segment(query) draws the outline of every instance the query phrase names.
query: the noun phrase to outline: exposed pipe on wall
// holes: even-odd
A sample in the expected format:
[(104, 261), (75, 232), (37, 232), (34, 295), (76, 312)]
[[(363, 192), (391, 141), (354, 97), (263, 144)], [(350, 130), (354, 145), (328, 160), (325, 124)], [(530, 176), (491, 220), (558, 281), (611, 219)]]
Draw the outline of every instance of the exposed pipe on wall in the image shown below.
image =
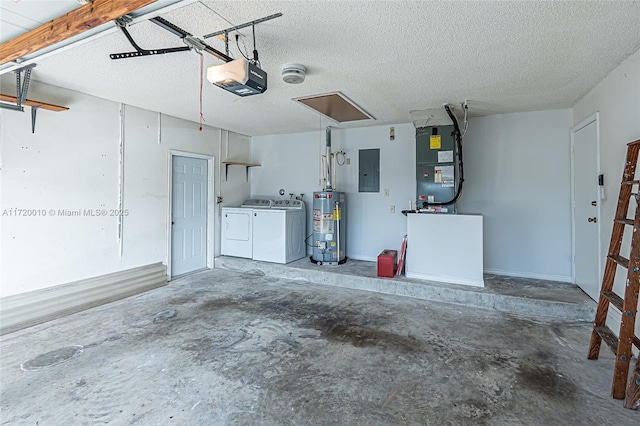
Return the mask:
[(322, 189), (326, 191), (331, 191), (333, 188), (332, 176), (331, 153), (331, 126), (327, 126), (326, 131), (326, 143), (325, 147), (326, 169), (322, 171), (325, 173), (326, 179), (326, 186)]

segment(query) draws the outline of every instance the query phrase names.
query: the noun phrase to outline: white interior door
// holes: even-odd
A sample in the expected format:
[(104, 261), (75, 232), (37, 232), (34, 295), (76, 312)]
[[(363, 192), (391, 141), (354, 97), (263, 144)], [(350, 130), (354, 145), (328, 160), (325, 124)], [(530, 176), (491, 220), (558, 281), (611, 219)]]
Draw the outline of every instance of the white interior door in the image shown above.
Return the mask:
[(178, 156), (173, 156), (172, 184), (171, 271), (171, 276), (176, 276), (206, 268), (207, 246), (207, 160)]
[(573, 207), (574, 229), (574, 263), (575, 283), (594, 300), (598, 300), (600, 288), (599, 263), (599, 218), (598, 173), (597, 122), (595, 120), (584, 126), (573, 130), (572, 162), (573, 172), (573, 188), (574, 194)]

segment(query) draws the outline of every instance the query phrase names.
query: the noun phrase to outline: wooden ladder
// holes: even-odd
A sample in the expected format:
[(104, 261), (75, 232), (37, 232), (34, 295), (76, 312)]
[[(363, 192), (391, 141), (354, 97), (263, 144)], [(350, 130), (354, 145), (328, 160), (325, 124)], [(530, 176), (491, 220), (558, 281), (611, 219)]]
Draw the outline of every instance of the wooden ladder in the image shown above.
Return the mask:
[[(632, 194), (633, 187), (640, 185), (640, 180), (634, 180), (640, 147), (640, 140), (628, 143), (625, 164), (607, 259), (588, 354), (588, 359), (598, 359), (602, 340), (606, 343), (616, 355), (612, 388), (612, 398), (623, 399), (627, 393), (628, 397), (624, 407), (631, 408), (638, 402), (632, 400), (639, 393), (634, 386), (640, 387), (640, 375), (635, 374), (629, 385), (629, 391), (626, 390), (633, 345), (640, 349), (640, 340), (634, 333), (638, 303), (638, 297), (640, 285), (640, 207), (636, 204), (634, 219), (627, 218), (631, 195), (634, 195), (639, 202), (638, 194)], [(608, 310), (610, 303), (622, 313), (622, 319), (618, 337), (606, 324)], [(626, 286), (623, 298), (613, 292), (617, 265), (627, 268)], [(627, 225), (633, 227), (630, 252), (628, 259), (620, 255), (624, 231)]]

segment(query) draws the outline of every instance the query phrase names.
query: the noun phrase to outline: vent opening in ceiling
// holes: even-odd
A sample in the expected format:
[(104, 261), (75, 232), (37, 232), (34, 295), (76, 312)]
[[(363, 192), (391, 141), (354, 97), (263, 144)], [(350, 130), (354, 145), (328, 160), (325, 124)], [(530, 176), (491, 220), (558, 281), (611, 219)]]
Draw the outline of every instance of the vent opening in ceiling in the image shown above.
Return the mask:
[(339, 123), (346, 122), (366, 120), (374, 120), (376, 119), (340, 92), (331, 93), (294, 98), (293, 100)]

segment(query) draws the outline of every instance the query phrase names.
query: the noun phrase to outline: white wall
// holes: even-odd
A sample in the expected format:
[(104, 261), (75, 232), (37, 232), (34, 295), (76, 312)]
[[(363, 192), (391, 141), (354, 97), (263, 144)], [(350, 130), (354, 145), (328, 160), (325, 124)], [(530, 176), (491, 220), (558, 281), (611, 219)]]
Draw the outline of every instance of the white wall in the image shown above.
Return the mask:
[[(464, 154), (466, 183), (459, 207), (461, 213), (482, 213), (485, 217), (485, 267), (493, 272), (566, 281), (571, 280), (570, 163), (569, 155), (571, 110), (511, 114), (473, 119), (465, 141)], [(347, 257), (373, 261), (384, 248), (399, 248), (402, 237), (406, 234), (406, 218), (399, 212), (409, 207), (409, 200), (415, 200), (415, 130), (412, 124), (399, 124), (395, 126), (395, 141), (389, 141), (389, 126), (381, 126), (351, 129), (333, 129), (333, 150), (346, 150), (352, 165), (338, 168), (339, 189), (347, 192)], [(308, 196), (319, 188), (319, 155), (324, 149), (324, 130), (319, 132), (252, 137), (252, 160), (263, 164), (252, 172), (252, 195), (276, 197), (280, 188), (296, 193), (303, 192)], [(381, 193), (358, 193), (358, 149), (381, 148)], [(389, 213), (389, 205), (396, 205), (396, 214)], [(388, 198), (383, 196), (385, 187), (391, 191)], [(310, 211), (311, 205), (307, 203), (309, 223), (311, 227)]]
[[(338, 168), (338, 189), (347, 193), (346, 217), (347, 235), (347, 257), (374, 261), (383, 249), (398, 249), (406, 230), (406, 218), (400, 211), (408, 208), (409, 200), (415, 199), (415, 130), (412, 124), (395, 125), (395, 141), (389, 141), (389, 126), (381, 126), (352, 129), (332, 129), (332, 151), (345, 150), (352, 163)], [(285, 189), (287, 199), (289, 193), (304, 193), (307, 202), (308, 234), (311, 234), (311, 202), (312, 192), (320, 190), (319, 176), (320, 170), (319, 159), (325, 148), (325, 129), (315, 132), (253, 137), (251, 146), (252, 160), (263, 165), (251, 171), (251, 196), (267, 196), (280, 199), (278, 192), (280, 188)], [(380, 193), (358, 193), (358, 149), (380, 148)], [(389, 205), (395, 205), (396, 213), (389, 213)], [(384, 197), (384, 189), (389, 189), (389, 197)]]
[[(224, 164), (219, 169), (219, 180), (221, 184), (223, 199), (222, 203), (218, 205), (218, 214), (222, 211), (219, 209), (223, 206), (238, 206), (250, 196), (250, 181), (247, 180), (245, 167), (234, 165), (229, 166), (227, 175)], [(222, 135), (222, 143), (220, 147), (220, 154), (217, 156), (223, 161), (251, 162), (250, 155), (250, 137), (226, 131), (221, 131)], [(220, 239), (218, 238), (216, 242), (216, 253), (219, 253)], [(220, 235), (217, 231), (216, 235)]]
[[(605, 193), (606, 199), (601, 202), (601, 250), (603, 254), (607, 254), (612, 229), (626, 153), (626, 143), (640, 139), (640, 50), (629, 57), (613, 71), (585, 96), (576, 103), (573, 109), (573, 125), (575, 126), (596, 112), (599, 112), (600, 146), (600, 171), (605, 177)], [(604, 269), (604, 256), (601, 260)]]
[[(619, 190), (625, 160), (627, 143), (640, 139), (640, 49), (624, 61), (585, 96), (576, 103), (573, 109), (573, 124), (577, 125), (595, 112), (599, 112), (600, 146), (600, 171), (605, 177), (605, 198), (602, 202), (600, 244), (603, 255), (608, 252)], [(626, 275), (624, 269), (618, 267), (614, 290), (619, 296), (624, 294)], [(626, 255), (630, 249), (630, 233), (628, 227), (625, 232), (621, 254)], [(609, 310), (610, 319), (615, 323), (620, 321), (620, 314), (615, 310)], [(640, 334), (640, 322), (636, 322), (636, 335)], [(600, 260), (604, 272), (605, 257)], [(618, 330), (618, 325), (610, 326), (613, 330)]]
[(465, 184), (458, 210), (463, 213), (481, 213), (484, 218), (484, 266), (486, 271), (501, 274), (567, 281), (571, 281), (571, 201), (570, 178), (570, 142), (571, 110), (557, 110), (507, 114), (472, 118), (464, 142)]
[[(0, 290), (3, 297), (157, 262), (167, 262), (168, 155), (170, 149), (216, 156), (218, 170), (220, 158), (227, 155), (226, 137), (231, 142), (229, 150), (249, 154), (249, 138), (206, 126), (198, 133), (198, 124), (166, 116), (161, 117), (161, 132), (157, 113), (125, 106), (124, 207), (130, 212), (124, 219), (123, 255), (119, 254), (116, 217), (62, 217), (58, 216), (30, 217), (0, 216), (2, 226), (0, 254)], [(0, 133), (1, 174), (0, 213), (12, 208), (53, 210), (100, 209), (116, 209), (118, 205), (119, 143), (119, 104), (71, 91), (32, 81), (28, 97), (69, 106), (71, 110), (63, 112), (38, 111), (36, 134), (31, 134), (29, 109), (24, 113), (1, 110)], [(229, 183), (215, 178), (215, 193), (243, 198), (249, 196), (249, 184), (242, 179), (231, 180), (231, 173)], [(3, 87), (8, 88), (15, 84), (12, 76), (2, 76)], [(219, 248), (219, 207), (215, 217), (217, 248)]]

